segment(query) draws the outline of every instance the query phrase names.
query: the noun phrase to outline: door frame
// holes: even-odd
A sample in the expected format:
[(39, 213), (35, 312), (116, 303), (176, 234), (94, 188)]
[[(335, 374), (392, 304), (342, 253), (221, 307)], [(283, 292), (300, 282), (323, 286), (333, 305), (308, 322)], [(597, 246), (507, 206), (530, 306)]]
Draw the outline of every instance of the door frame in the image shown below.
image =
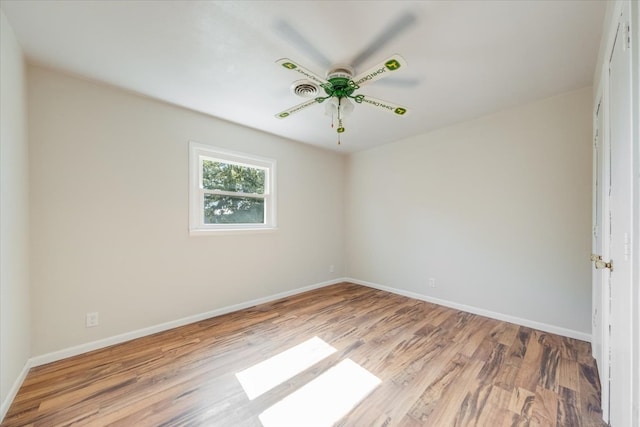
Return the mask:
[[(592, 253), (599, 255), (606, 260), (610, 259), (610, 205), (609, 201), (610, 183), (610, 148), (608, 135), (607, 108), (606, 92), (600, 92), (596, 99), (593, 115), (593, 129), (594, 137), (593, 146), (592, 209)], [(601, 407), (604, 421), (609, 422), (609, 387), (610, 365), (609, 355), (610, 349), (610, 271), (606, 269), (596, 269), (592, 262), (592, 355), (596, 360), (601, 387)]]

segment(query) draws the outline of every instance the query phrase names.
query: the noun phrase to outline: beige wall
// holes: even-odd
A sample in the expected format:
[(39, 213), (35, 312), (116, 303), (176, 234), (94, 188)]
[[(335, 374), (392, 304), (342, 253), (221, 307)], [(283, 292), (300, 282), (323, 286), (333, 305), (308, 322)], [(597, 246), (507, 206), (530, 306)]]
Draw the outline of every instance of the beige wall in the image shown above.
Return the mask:
[[(31, 200), (33, 356), (39, 355), (344, 276), (581, 332), (589, 333), (590, 292), (589, 263), (591, 137), (589, 88), (566, 94), (349, 156), (345, 178), (343, 157), (109, 87), (36, 67), (29, 67)], [(188, 236), (188, 144), (190, 140), (277, 159), (278, 163), (278, 232), (261, 234), (199, 237)], [(100, 327), (84, 328), (84, 314), (91, 311), (100, 312)], [(436, 288), (427, 288), (428, 277), (436, 278)]]
[(1, 418), (9, 403), (10, 394), (15, 393), (19, 378), (25, 367), (30, 354), (29, 269), (29, 249), (28, 156), (25, 82), (23, 56), (12, 29), (4, 14), (0, 11), (0, 91), (1, 95), (0, 116), (0, 401), (2, 405)]
[[(33, 356), (97, 340), (345, 276), (343, 206), (344, 158), (337, 153), (321, 150), (108, 87), (36, 67), (28, 67), (29, 90), (33, 315)], [(277, 159), (278, 231), (258, 234), (189, 237), (188, 228), (188, 142), (192, 141)], [(100, 325), (95, 328), (84, 328), (86, 312), (99, 311)], [(335, 265), (335, 273), (329, 273), (329, 265)]]
[[(347, 274), (353, 278), (517, 318), (590, 334), (591, 290), (590, 285), (591, 171), (591, 87), (544, 100), (349, 156), (347, 167), (346, 229), (347, 233)], [(428, 288), (429, 277), (436, 278), (436, 288)]]

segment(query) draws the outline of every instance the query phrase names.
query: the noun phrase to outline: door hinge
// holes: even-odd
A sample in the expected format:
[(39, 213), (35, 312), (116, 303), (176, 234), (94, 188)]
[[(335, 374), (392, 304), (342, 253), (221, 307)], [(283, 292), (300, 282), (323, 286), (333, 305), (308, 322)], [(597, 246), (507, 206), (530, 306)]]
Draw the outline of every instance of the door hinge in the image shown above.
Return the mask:
[(631, 48), (631, 34), (629, 21), (624, 24), (624, 42), (625, 50), (627, 50)]

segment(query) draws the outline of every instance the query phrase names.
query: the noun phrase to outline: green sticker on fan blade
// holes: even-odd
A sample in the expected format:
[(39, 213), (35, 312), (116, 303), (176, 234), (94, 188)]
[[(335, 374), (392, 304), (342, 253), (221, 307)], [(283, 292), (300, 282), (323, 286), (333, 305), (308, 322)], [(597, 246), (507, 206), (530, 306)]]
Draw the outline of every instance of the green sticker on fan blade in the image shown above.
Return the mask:
[(298, 67), (294, 64), (289, 62), (286, 62), (282, 64), (282, 66), (291, 70), (292, 70)]
[(405, 108), (397, 107), (394, 111), (396, 114), (401, 115), (405, 114), (408, 111)]
[(385, 63), (386, 68), (390, 70), (390, 71), (394, 71), (400, 68), (401, 66), (399, 62), (397, 60), (393, 59), (388, 61)]

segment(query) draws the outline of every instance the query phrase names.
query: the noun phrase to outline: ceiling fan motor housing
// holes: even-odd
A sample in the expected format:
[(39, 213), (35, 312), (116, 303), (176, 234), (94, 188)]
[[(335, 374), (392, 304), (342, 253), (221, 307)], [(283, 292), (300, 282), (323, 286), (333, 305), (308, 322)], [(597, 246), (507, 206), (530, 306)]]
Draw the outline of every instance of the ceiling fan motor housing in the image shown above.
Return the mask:
[(331, 81), (331, 79), (336, 78), (352, 79), (354, 72), (353, 68), (347, 65), (336, 65), (329, 70), (326, 75), (327, 80)]
[(326, 75), (327, 79), (331, 84), (331, 88), (324, 87), (326, 93), (330, 96), (343, 97), (351, 95), (354, 92), (355, 88), (353, 84), (349, 84), (353, 77), (354, 72), (353, 68), (347, 65), (336, 65), (329, 70)]

